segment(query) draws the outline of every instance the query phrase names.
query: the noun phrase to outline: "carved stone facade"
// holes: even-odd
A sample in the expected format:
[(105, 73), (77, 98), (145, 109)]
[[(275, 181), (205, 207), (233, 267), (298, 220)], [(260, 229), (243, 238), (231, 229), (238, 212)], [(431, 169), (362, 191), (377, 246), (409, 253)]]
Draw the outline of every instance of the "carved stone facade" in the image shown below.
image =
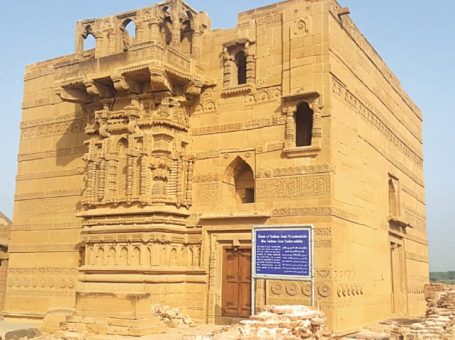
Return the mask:
[[(428, 281), (428, 267), (422, 151), (422, 114), (403, 91), (395, 77), (348, 17), (338, 15), (339, 5), (334, 1), (290, 1), (241, 13), (236, 29), (211, 31), (210, 18), (179, 0), (171, 0), (143, 9), (103, 18), (77, 22), (75, 54), (28, 66), (26, 73), (14, 221), (11, 238), (5, 313), (6, 317), (42, 318), (51, 308), (76, 308), (75, 316), (123, 313), (122, 307), (129, 298), (181, 307), (194, 318), (204, 322), (230, 322), (250, 311), (249, 300), (239, 298), (249, 290), (248, 276), (252, 225), (314, 224), (315, 228), (316, 302), (327, 312), (330, 327), (340, 331), (396, 315), (419, 315), (425, 311), (422, 285)], [(300, 281), (257, 281), (257, 304), (309, 303), (310, 287)], [(236, 296), (225, 293), (232, 277), (228, 270), (233, 270), (236, 288), (244, 291)], [(94, 50), (84, 50), (84, 42), (91, 35), (97, 41)], [(111, 301), (109, 310), (99, 311), (100, 301)]]

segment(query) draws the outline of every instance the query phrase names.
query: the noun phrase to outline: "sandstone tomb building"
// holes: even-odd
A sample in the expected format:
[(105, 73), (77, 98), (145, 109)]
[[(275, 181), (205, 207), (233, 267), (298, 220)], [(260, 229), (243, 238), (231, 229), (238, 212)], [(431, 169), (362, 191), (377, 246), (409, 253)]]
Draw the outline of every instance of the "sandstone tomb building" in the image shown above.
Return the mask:
[[(423, 283), (428, 282), (428, 265), (422, 151), (422, 114), (401, 87), (399, 82), (338, 3), (333, 0), (292, 0), (240, 13), (236, 28), (212, 30), (209, 17), (179, 0), (170, 0), (139, 10), (76, 23), (76, 53), (26, 67), (14, 220), (11, 237), (5, 313), (6, 318), (42, 318), (52, 308), (75, 308), (75, 315), (128, 315), (139, 310), (146, 315), (147, 304), (156, 303), (183, 307), (194, 319), (210, 323), (226, 323), (250, 315), (251, 226), (256, 225), (314, 224), (316, 236), (316, 296), (318, 305), (328, 314), (331, 328), (340, 331), (393, 316), (420, 315), (424, 313)], [(310, 290), (305, 283), (289, 281), (258, 281), (257, 304), (309, 304)], [(83, 48), (88, 38), (97, 40), (95, 49)], [(137, 302), (134, 312), (125, 307), (132, 299)]]

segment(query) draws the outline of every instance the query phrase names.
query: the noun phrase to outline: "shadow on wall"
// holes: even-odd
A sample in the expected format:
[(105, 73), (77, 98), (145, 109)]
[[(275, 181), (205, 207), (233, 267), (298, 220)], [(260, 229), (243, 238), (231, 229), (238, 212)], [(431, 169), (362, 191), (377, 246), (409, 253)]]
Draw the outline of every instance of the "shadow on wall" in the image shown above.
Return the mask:
[[(57, 166), (65, 166), (77, 159), (81, 159), (86, 151), (86, 147), (84, 143), (87, 138), (85, 131), (85, 127), (87, 120), (86, 114), (78, 104), (65, 104), (68, 105), (73, 105), (74, 118), (64, 131), (62, 133), (55, 146), (56, 154), (55, 158)], [(58, 125), (51, 128), (58, 128)]]

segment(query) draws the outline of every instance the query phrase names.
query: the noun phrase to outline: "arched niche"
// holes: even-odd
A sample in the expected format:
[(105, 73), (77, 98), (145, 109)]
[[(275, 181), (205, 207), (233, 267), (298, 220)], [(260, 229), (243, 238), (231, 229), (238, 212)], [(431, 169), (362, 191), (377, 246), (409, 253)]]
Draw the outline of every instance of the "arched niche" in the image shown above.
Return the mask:
[(229, 165), (226, 169), (223, 182), (222, 199), (222, 204), (238, 204), (255, 203), (255, 184), (254, 173), (250, 165), (238, 155)]
[(97, 46), (97, 42), (95, 34), (94, 34), (92, 26), (90, 24), (80, 28), (79, 32), (77, 39), (77, 53), (81, 53), (85, 51), (95, 50)]
[(128, 19), (124, 20), (121, 26), (122, 36), (122, 42), (123, 50), (126, 51), (128, 50), (130, 46), (134, 44), (136, 37), (136, 26), (135, 22), (131, 19)]

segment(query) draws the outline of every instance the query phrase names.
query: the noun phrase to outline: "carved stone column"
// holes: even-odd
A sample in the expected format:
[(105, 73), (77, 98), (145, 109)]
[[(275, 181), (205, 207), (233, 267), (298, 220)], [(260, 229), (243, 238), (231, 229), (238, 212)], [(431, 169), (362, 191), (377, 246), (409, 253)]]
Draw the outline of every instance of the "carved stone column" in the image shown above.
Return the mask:
[(99, 34), (97, 38), (96, 39), (96, 45), (95, 54), (95, 58), (99, 58), (103, 56), (104, 56), (104, 52), (105, 38), (104, 34)]
[(91, 160), (88, 160), (87, 171), (87, 183), (86, 190), (84, 194), (83, 202), (86, 204), (90, 204), (97, 201), (96, 200), (95, 190), (96, 182), (96, 165), (95, 161)]
[(192, 41), (192, 56), (198, 60), (201, 54), (201, 38), (202, 34), (199, 30), (195, 30), (193, 34)]
[(250, 84), (254, 84), (256, 79), (256, 74), (255, 57), (254, 52), (252, 46), (247, 43), (245, 47), (246, 59), (246, 71), (247, 83)]
[(117, 43), (116, 39), (115, 30), (111, 29), (107, 31), (108, 43), (108, 47), (109, 55), (114, 54), (116, 53), (117, 47)]
[(105, 157), (101, 157), (99, 163), (98, 183), (97, 188), (97, 199), (99, 200), (103, 200), (105, 195), (105, 187), (106, 167), (106, 162)]
[(111, 153), (109, 156), (108, 162), (107, 181), (107, 191), (106, 196), (108, 202), (113, 202), (117, 200), (117, 181), (118, 163), (118, 159), (116, 155)]
[(137, 22), (136, 25), (136, 37), (135, 42), (137, 43), (141, 43), (145, 41), (145, 23), (143, 22)]
[(158, 19), (159, 18), (152, 18), (149, 25), (150, 35), (150, 41), (153, 43), (159, 44), (161, 42), (160, 29), (159, 25), (160, 23)]
[(127, 158), (127, 188), (126, 193), (127, 203), (131, 203), (133, 198), (134, 186), (134, 171), (135, 157), (134, 153), (128, 153)]
[(296, 127), (295, 116), (296, 108), (294, 107), (287, 107), (283, 109), (283, 110), (286, 115), (285, 136), (285, 144), (286, 148), (296, 147), (295, 146)]
[(314, 109), (313, 118), (313, 122), (312, 137), (315, 138), (321, 138), (322, 136), (321, 116), (321, 113), (315, 110)]
[(88, 152), (84, 155), (84, 159), (87, 164), (87, 176), (86, 189), (84, 193), (83, 200), (83, 204), (90, 204), (96, 202), (96, 184), (97, 170), (96, 157), (97, 157), (96, 153), (95, 138), (93, 137), (85, 143), (88, 144)]
[(231, 82), (231, 63), (233, 62), (232, 58), (228, 52), (226, 47), (225, 49), (224, 47), (223, 58), (223, 85), (225, 88), (230, 86)]
[(181, 204), (183, 200), (183, 177), (184, 179), (183, 167), (182, 156), (179, 156), (177, 159), (177, 194), (177, 204)]
[(177, 196), (177, 192), (178, 172), (178, 168), (177, 161), (176, 159), (172, 159), (171, 172), (169, 178), (169, 182), (168, 186), (169, 190), (168, 190), (167, 194), (171, 196)]
[(140, 178), (141, 176), (140, 183), (140, 201), (144, 204), (145, 204), (150, 200), (150, 196), (148, 190), (147, 190), (150, 186), (150, 177), (149, 175), (150, 171), (148, 165), (148, 157), (147, 153), (143, 152), (141, 158), (140, 173), (141, 171)]
[(187, 164), (187, 176), (186, 191), (186, 195), (185, 199), (188, 205), (189, 204), (190, 205), (192, 201), (192, 181), (194, 166), (194, 160), (190, 159)]

